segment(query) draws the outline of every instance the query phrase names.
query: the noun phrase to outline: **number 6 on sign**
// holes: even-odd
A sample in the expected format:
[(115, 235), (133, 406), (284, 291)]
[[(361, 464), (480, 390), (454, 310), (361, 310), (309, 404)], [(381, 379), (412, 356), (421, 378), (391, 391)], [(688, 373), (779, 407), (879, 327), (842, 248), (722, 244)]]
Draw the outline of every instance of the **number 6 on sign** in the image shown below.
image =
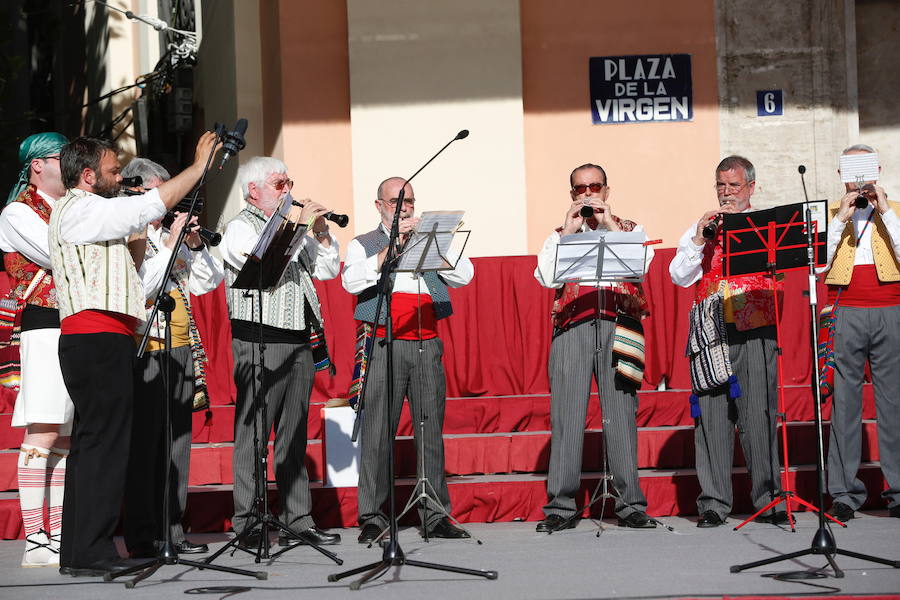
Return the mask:
[(757, 104), (757, 116), (778, 116), (783, 115), (783, 90), (762, 90), (756, 92)]

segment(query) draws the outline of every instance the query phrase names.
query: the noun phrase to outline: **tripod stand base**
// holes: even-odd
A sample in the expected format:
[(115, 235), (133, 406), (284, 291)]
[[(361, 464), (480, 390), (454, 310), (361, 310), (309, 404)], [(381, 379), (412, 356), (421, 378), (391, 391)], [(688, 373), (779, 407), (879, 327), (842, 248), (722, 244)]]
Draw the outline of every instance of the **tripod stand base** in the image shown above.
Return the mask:
[(731, 566), (730, 573), (737, 573), (747, 569), (793, 559), (801, 556), (816, 555), (821, 555), (825, 557), (833, 571), (836, 578), (843, 578), (844, 574), (834, 560), (835, 555), (841, 555), (898, 568), (900, 568), (900, 561), (881, 558), (838, 548), (831, 532), (823, 527), (819, 527), (815, 535), (810, 548), (765, 559), (758, 561)]
[(252, 571), (216, 565), (211, 565), (201, 562), (181, 559), (177, 555), (171, 556), (162, 551), (159, 556), (144, 563), (104, 575), (103, 580), (108, 582), (118, 578), (137, 573), (136, 577), (124, 583), (126, 588), (131, 589), (138, 583), (154, 574), (161, 566), (175, 566), (179, 565), (196, 568), (200, 570), (206, 569), (230, 573), (243, 576), (254, 577), (259, 580), (267, 580), (267, 573), (260, 571)]
[(329, 582), (335, 582), (354, 575), (365, 573), (362, 577), (350, 584), (350, 590), (358, 590), (364, 584), (381, 576), (392, 567), (399, 567), (405, 565), (416, 567), (483, 577), (490, 580), (496, 580), (498, 576), (498, 571), (473, 569), (407, 559), (399, 545), (390, 542), (385, 548), (382, 560), (351, 569), (342, 573), (332, 574), (327, 577)]

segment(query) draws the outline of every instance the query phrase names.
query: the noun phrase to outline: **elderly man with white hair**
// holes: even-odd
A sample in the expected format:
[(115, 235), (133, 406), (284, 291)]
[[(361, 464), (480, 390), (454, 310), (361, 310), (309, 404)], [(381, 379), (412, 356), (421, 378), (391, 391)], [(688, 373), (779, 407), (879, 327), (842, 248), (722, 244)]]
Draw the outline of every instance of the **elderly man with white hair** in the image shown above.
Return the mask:
[[(299, 540), (320, 545), (340, 543), (340, 535), (323, 532), (316, 527), (311, 515), (311, 499), (304, 460), (306, 452), (307, 416), (315, 369), (311, 341), (322, 335), (323, 323), (320, 306), (312, 279), (332, 279), (338, 275), (340, 264), (337, 241), (330, 233), (323, 215), (329, 210), (308, 199), (303, 201), (298, 223), (308, 230), (278, 284), (262, 291), (261, 310), (256, 294), (232, 287), (247, 257), (252, 251), (266, 223), (284, 200), (293, 185), (284, 162), (270, 157), (254, 157), (239, 168), (238, 176), (247, 206), (226, 225), (220, 249), (225, 265), (229, 317), (231, 322), (237, 393), (233, 462), (234, 476), (234, 505), (233, 530), (240, 535), (250, 523), (254, 497), (254, 396), (260, 337), (264, 343), (266, 421), (259, 434), (265, 440), (275, 425), (274, 466), (281, 507), (281, 521), (299, 536)], [(255, 530), (242, 541), (241, 548), (254, 551), (269, 540), (261, 540), (261, 531)], [(291, 540), (282, 531), (278, 543), (286, 546)]]

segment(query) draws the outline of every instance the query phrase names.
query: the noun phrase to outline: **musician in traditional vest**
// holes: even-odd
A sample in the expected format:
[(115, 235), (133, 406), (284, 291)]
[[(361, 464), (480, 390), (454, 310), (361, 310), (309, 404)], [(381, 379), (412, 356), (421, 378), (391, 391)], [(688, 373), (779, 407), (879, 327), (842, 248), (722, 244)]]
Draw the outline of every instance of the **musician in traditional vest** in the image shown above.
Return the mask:
[[(446, 398), (442, 340), (438, 337), (437, 322), (453, 314), (447, 287), (460, 287), (469, 283), (474, 275), (473, 265), (468, 258), (459, 258), (453, 270), (426, 273), (418, 278), (407, 272), (399, 272), (394, 275), (391, 300), (391, 318), (394, 340), (393, 352), (394, 394), (388, 415), (384, 363), (386, 355), (383, 342), (386, 313), (375, 316), (379, 297), (376, 288), (381, 266), (387, 252), (390, 230), (401, 189), (405, 192), (399, 226), (401, 244), (405, 243), (419, 221), (414, 215), (416, 201), (412, 187), (399, 177), (392, 177), (379, 184), (375, 206), (381, 222), (375, 230), (356, 237), (348, 246), (342, 278), (344, 289), (358, 297), (354, 317), (360, 325), (362, 345), (374, 338), (371, 355), (366, 366), (367, 379), (361, 435), (361, 459), (358, 492), (358, 520), (361, 530), (358, 540), (362, 544), (372, 542), (389, 523), (382, 506), (389, 495), (388, 453), (397, 429), (404, 397), (409, 398), (417, 449), (424, 448), (425, 475), (437, 495), (436, 499), (449, 514), (451, 507), (444, 469), (443, 427)], [(468, 538), (469, 534), (438, 512), (429, 509), (423, 531), (430, 537), (449, 538)], [(426, 415), (423, 441), (418, 425)]]
[[(831, 206), (827, 245), (829, 265), (825, 279), (829, 292), (829, 303), (836, 306), (834, 347), (835, 373), (828, 460), (828, 491), (834, 501), (828, 512), (842, 521), (850, 520), (867, 499), (866, 485), (858, 478), (861, 455), (862, 385), (867, 360), (871, 371), (877, 416), (879, 462), (887, 485), (881, 496), (887, 503), (890, 516), (900, 518), (900, 431), (897, 426), (900, 415), (900, 252), (900, 203), (888, 201), (886, 191), (874, 181), (865, 181), (861, 190), (855, 182), (845, 183), (845, 195)], [(843, 151), (846, 156), (872, 154), (876, 151), (867, 145), (854, 145)], [(859, 196), (865, 200), (865, 206), (859, 209), (854, 203)]]
[[(10, 280), (12, 298), (26, 302), (21, 317), (19, 389), (12, 416), (12, 426), (26, 429), (17, 462), (19, 494), (25, 537), (25, 549), (21, 565), (27, 567), (58, 565), (65, 476), (74, 407), (64, 384), (57, 354), (60, 329), (55, 286), (51, 271), (48, 241), (48, 222), (55, 203), (66, 192), (61, 179), (59, 152), (68, 141), (61, 134), (50, 132), (30, 135), (20, 144), (18, 156), (22, 168), (19, 179), (9, 196), (9, 203), (0, 215), (0, 248), (4, 253), (4, 266)], [(44, 526), (45, 504), (49, 515), (48, 526)]]
[[(562, 226), (549, 235), (538, 255), (534, 276), (541, 285), (556, 290), (551, 318), (553, 331), (548, 369), (551, 389), (551, 450), (547, 484), (547, 502), (543, 508), (546, 517), (536, 526), (536, 531), (550, 533), (575, 526), (577, 517), (575, 496), (580, 486), (584, 435), (592, 378), (596, 378), (604, 424), (603, 431), (615, 495), (615, 511), (620, 526), (635, 528), (652, 528), (657, 525), (646, 513), (647, 501), (640, 487), (637, 470), (637, 391), (643, 376), (643, 336), (639, 320), (648, 313), (646, 300), (640, 285), (623, 282), (601, 282), (597, 284), (559, 283), (555, 281), (555, 259), (561, 236), (589, 230), (642, 231), (642, 226), (614, 215), (609, 202), (610, 190), (605, 170), (601, 166), (588, 163), (575, 168), (570, 174), (569, 203), (566, 207)], [(620, 360), (613, 355), (613, 343), (617, 337), (631, 339), (639, 350), (637, 360)], [(647, 247), (647, 267), (654, 256), (652, 247)], [(582, 208), (593, 211), (592, 216), (582, 216)], [(598, 334), (602, 354), (596, 356)]]
[(49, 247), (61, 319), (59, 355), (63, 377), (75, 406), (75, 420), (67, 471), (59, 572), (75, 576), (100, 576), (131, 563), (120, 558), (113, 541), (123, 498), (131, 434), (133, 407), (133, 380), (136, 346), (133, 335), (140, 321), (146, 319), (144, 290), (127, 245), (127, 236), (143, 231), (150, 222), (160, 218), (192, 189), (202, 174), (208, 157), (216, 142), (215, 134), (207, 132), (199, 138), (193, 164), (177, 176), (141, 196), (118, 197), (121, 179), (117, 147), (109, 141), (80, 137), (65, 145), (60, 153), (62, 177), (67, 193), (56, 203), (49, 222)]
[[(234, 479), (234, 514), (231, 527), (240, 534), (249, 524), (254, 497), (254, 464), (257, 459), (254, 444), (254, 381), (257, 377), (261, 315), (265, 366), (265, 398), (268, 422), (263, 424), (260, 434), (265, 440), (275, 426), (274, 471), (282, 509), (280, 519), (304, 540), (321, 545), (340, 543), (340, 535), (327, 533), (317, 528), (312, 517), (312, 503), (305, 464), (309, 402), (316, 368), (311, 342), (322, 335), (324, 325), (320, 305), (312, 279), (327, 280), (337, 276), (340, 268), (338, 245), (323, 216), (329, 210), (312, 200), (294, 201), (302, 205), (298, 222), (308, 230), (277, 286), (262, 291), (261, 308), (257, 293), (231, 287), (256, 244), (266, 223), (292, 189), (287, 167), (281, 160), (269, 157), (254, 157), (239, 167), (238, 176), (246, 205), (226, 226), (220, 247), (225, 264), (228, 309), (233, 340), (234, 374), (237, 391), (233, 461)], [(261, 531), (256, 530), (242, 540), (241, 546), (253, 552), (259, 547)], [(285, 546), (292, 541), (281, 531), (278, 543)]]
[[(695, 460), (701, 492), (697, 500), (698, 527), (707, 528), (721, 526), (731, 511), (733, 503), (732, 476), (734, 433), (737, 429), (751, 479), (751, 497), (755, 510), (763, 508), (781, 491), (776, 422), (778, 405), (776, 355), (775, 300), (769, 278), (756, 275), (724, 280), (722, 266), (722, 242), (718, 222), (722, 213), (732, 214), (751, 211), (751, 197), (755, 189), (755, 168), (747, 159), (739, 156), (728, 156), (720, 162), (715, 171), (718, 208), (706, 212), (681, 236), (676, 254), (669, 267), (672, 282), (683, 287), (695, 286), (697, 302), (724, 290), (724, 317), (730, 360), (738, 386), (725, 385), (710, 392), (698, 394), (700, 416), (695, 419)], [(757, 521), (779, 524), (787, 522), (787, 513), (781, 509), (758, 516)]]
[[(164, 539), (162, 507), (164, 499), (166, 459), (165, 426), (166, 400), (170, 401), (172, 438), (170, 496), (164, 500), (170, 503), (169, 525), (175, 549), (180, 554), (208, 552), (208, 545), (193, 543), (186, 539), (181, 521), (186, 507), (191, 445), (192, 415), (196, 405), (208, 406), (205, 373), (206, 356), (191, 306), (191, 296), (212, 292), (225, 277), (221, 266), (211, 255), (195, 229), (189, 232), (180, 248), (174, 246), (183, 227), (196, 227), (197, 216), (188, 219), (186, 213), (176, 213), (175, 219), (165, 228), (162, 220), (151, 222), (143, 239), (144, 254), (139, 269), (148, 304), (148, 320), (172, 253), (178, 254), (165, 289), (175, 302), (170, 321), (172, 343), (170, 354), (165, 353), (165, 323), (160, 311), (152, 322), (142, 324), (137, 333), (141, 337), (146, 327), (150, 327), (150, 336), (144, 355), (137, 361), (135, 403), (130, 456), (125, 496), (124, 536), (131, 558), (156, 557), (155, 541)], [(134, 158), (121, 170), (124, 178), (141, 177), (142, 185), (127, 191), (141, 194), (155, 188), (172, 177), (163, 166), (144, 158)], [(163, 373), (166, 367), (171, 378), (167, 390)]]

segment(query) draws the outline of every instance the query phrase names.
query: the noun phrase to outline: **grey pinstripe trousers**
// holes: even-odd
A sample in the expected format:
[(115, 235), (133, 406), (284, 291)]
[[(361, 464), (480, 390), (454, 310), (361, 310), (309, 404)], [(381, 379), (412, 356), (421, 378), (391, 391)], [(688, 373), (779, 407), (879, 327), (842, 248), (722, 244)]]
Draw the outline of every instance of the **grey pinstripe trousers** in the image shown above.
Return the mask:
[[(376, 340), (368, 367), (368, 377), (361, 428), (361, 456), (358, 491), (358, 519), (361, 527), (371, 523), (383, 528), (389, 523), (382, 507), (387, 499), (391, 482), (389, 478), (388, 452), (396, 434), (404, 397), (409, 400), (417, 451), (424, 445), (426, 476), (436, 492), (438, 502), (450, 513), (450, 502), (445, 473), (444, 451), (442, 435), (446, 400), (445, 377), (442, 363), (443, 343), (439, 338), (432, 338), (421, 342), (410, 340), (394, 340), (393, 347), (394, 392), (391, 407), (391, 415), (387, 414), (385, 382), (386, 371), (385, 367), (386, 351), (380, 340)], [(427, 527), (431, 527), (443, 516), (429, 509)], [(424, 429), (424, 441), (420, 439), (419, 423), (423, 413), (426, 417)], [(386, 430), (390, 418), (390, 433)], [(417, 472), (420, 463), (417, 456)]]
[(702, 490), (696, 502), (700, 514), (710, 509), (724, 519), (729, 514), (733, 506), (732, 475), (735, 424), (751, 478), (751, 498), (757, 510), (769, 503), (781, 490), (776, 420), (778, 407), (776, 353), (776, 330), (773, 325), (745, 331), (738, 331), (734, 325), (728, 322), (726, 329), (732, 366), (742, 390), (741, 398), (730, 400), (722, 387), (717, 393), (699, 395), (701, 415), (695, 422), (695, 450), (697, 475)]
[(857, 477), (861, 456), (862, 387), (865, 364), (868, 358), (871, 370), (876, 405), (879, 458), (887, 487), (881, 494), (891, 508), (900, 504), (900, 389), (900, 306), (874, 308), (838, 307), (835, 328), (835, 389), (831, 419), (831, 431), (828, 453), (828, 491), (832, 497), (856, 510), (864, 504), (867, 496), (866, 487)]
[[(274, 455), (274, 469), (281, 507), (280, 521), (297, 531), (302, 531), (313, 526), (308, 476), (304, 462), (307, 442), (307, 419), (314, 374), (312, 354), (309, 344), (267, 343), (265, 351), (265, 372), (267, 422), (261, 430), (262, 437), (267, 440), (273, 425), (275, 430)], [(256, 343), (233, 339), (235, 369), (234, 373), (237, 392), (233, 461), (234, 483), (233, 494), (235, 511), (232, 523), (235, 532), (241, 532), (247, 524), (252, 507), (255, 489), (254, 474), (255, 458), (253, 421), (256, 415), (253, 409), (253, 380), (258, 370), (258, 347)]]
[(612, 345), (615, 323), (608, 320), (599, 320), (599, 339), (600, 343), (599, 373), (595, 372), (595, 327), (593, 321), (584, 322), (557, 334), (552, 341), (549, 363), (551, 394), (551, 451), (547, 487), (548, 502), (543, 509), (546, 515), (556, 514), (567, 518), (573, 515), (576, 509), (575, 495), (580, 485), (585, 424), (592, 376), (597, 377), (610, 472), (613, 486), (618, 493), (615, 503), (615, 514), (623, 518), (636, 511), (646, 511), (647, 501), (640, 487), (637, 471), (637, 433), (636, 422), (637, 402), (636, 389), (616, 379), (612, 356)]

